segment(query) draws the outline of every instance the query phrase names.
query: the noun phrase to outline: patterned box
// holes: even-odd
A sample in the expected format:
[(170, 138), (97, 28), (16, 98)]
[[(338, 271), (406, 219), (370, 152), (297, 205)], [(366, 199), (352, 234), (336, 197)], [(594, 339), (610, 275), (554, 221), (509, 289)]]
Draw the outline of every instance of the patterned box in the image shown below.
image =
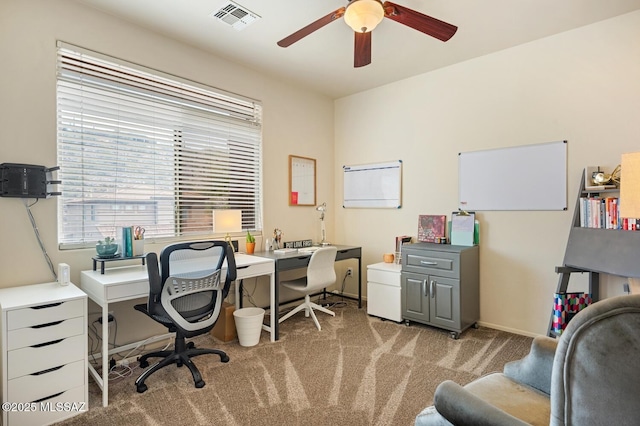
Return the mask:
[(572, 318), (581, 310), (591, 304), (592, 300), (590, 294), (582, 293), (557, 293), (554, 295), (553, 318), (552, 331), (560, 335)]

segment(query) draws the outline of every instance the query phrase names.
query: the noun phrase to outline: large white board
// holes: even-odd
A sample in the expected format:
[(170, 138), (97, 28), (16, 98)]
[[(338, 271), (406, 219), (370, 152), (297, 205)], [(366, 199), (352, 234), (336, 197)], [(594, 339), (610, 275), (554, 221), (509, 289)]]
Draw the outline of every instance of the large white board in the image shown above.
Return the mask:
[(466, 210), (567, 210), (567, 141), (554, 142), (463, 153), (459, 153), (459, 207)]
[(343, 208), (349, 208), (357, 207), (368, 208), (401, 208), (401, 191), (402, 161), (397, 161), (375, 164), (343, 166), (344, 184), (344, 195)]

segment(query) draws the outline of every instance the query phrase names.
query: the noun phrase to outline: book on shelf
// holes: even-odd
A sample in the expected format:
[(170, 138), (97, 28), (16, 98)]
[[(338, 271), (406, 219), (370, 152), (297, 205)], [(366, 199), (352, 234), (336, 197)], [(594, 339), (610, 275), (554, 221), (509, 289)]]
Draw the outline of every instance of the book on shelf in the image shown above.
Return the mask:
[(616, 185), (595, 185), (589, 186), (591, 185), (585, 185), (585, 191), (599, 191), (609, 189), (616, 189)]
[(620, 228), (624, 230), (635, 231), (640, 231), (640, 219), (630, 218), (623, 218), (622, 221), (622, 228)]
[(403, 245), (407, 244), (411, 244), (412, 238), (411, 236), (403, 235), (401, 236), (396, 236), (395, 239), (395, 263), (397, 264), (401, 264), (402, 260), (402, 249)]
[(395, 239), (395, 249), (396, 253), (400, 253), (401, 249), (404, 244), (410, 244), (413, 237), (405, 235), (401, 235), (403, 236), (397, 236)]
[(120, 227), (119, 233), (122, 237), (121, 246), (121, 257), (133, 257), (133, 248), (132, 244), (133, 236), (133, 227), (130, 226)]
[(446, 215), (419, 215), (418, 238), (418, 242), (435, 242), (437, 238), (444, 238), (446, 235), (446, 224), (447, 220)]
[(640, 230), (640, 219), (628, 218), (622, 218), (620, 215), (620, 201), (618, 197), (593, 197), (581, 197), (579, 204), (579, 226), (589, 228), (624, 230)]

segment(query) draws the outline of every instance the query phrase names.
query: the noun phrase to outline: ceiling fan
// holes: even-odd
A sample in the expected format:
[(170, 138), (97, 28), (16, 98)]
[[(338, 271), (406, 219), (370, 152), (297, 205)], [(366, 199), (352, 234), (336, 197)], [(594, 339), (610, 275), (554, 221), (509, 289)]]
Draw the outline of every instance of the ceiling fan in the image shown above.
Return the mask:
[(282, 47), (287, 47), (328, 24), (342, 17), (349, 26), (355, 31), (354, 67), (362, 67), (371, 63), (371, 32), (385, 17), (443, 41), (449, 40), (457, 32), (457, 27), (416, 11), (396, 4), (389, 1), (371, 0), (349, 0), (349, 4), (336, 10), (306, 26), (281, 40), (277, 44)]

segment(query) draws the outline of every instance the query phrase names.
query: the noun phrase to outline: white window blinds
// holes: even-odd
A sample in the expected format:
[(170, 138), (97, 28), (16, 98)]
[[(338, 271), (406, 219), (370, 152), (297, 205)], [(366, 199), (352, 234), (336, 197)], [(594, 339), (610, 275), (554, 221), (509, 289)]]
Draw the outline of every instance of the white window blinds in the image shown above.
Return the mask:
[(57, 82), (58, 160), (61, 188), (58, 241), (61, 246), (85, 245), (116, 234), (118, 227), (135, 225), (146, 228), (145, 238), (168, 238), (212, 235), (212, 210), (217, 209), (241, 209), (243, 230), (261, 230), (261, 144), (261, 106), (258, 102), (203, 86), (59, 42)]

